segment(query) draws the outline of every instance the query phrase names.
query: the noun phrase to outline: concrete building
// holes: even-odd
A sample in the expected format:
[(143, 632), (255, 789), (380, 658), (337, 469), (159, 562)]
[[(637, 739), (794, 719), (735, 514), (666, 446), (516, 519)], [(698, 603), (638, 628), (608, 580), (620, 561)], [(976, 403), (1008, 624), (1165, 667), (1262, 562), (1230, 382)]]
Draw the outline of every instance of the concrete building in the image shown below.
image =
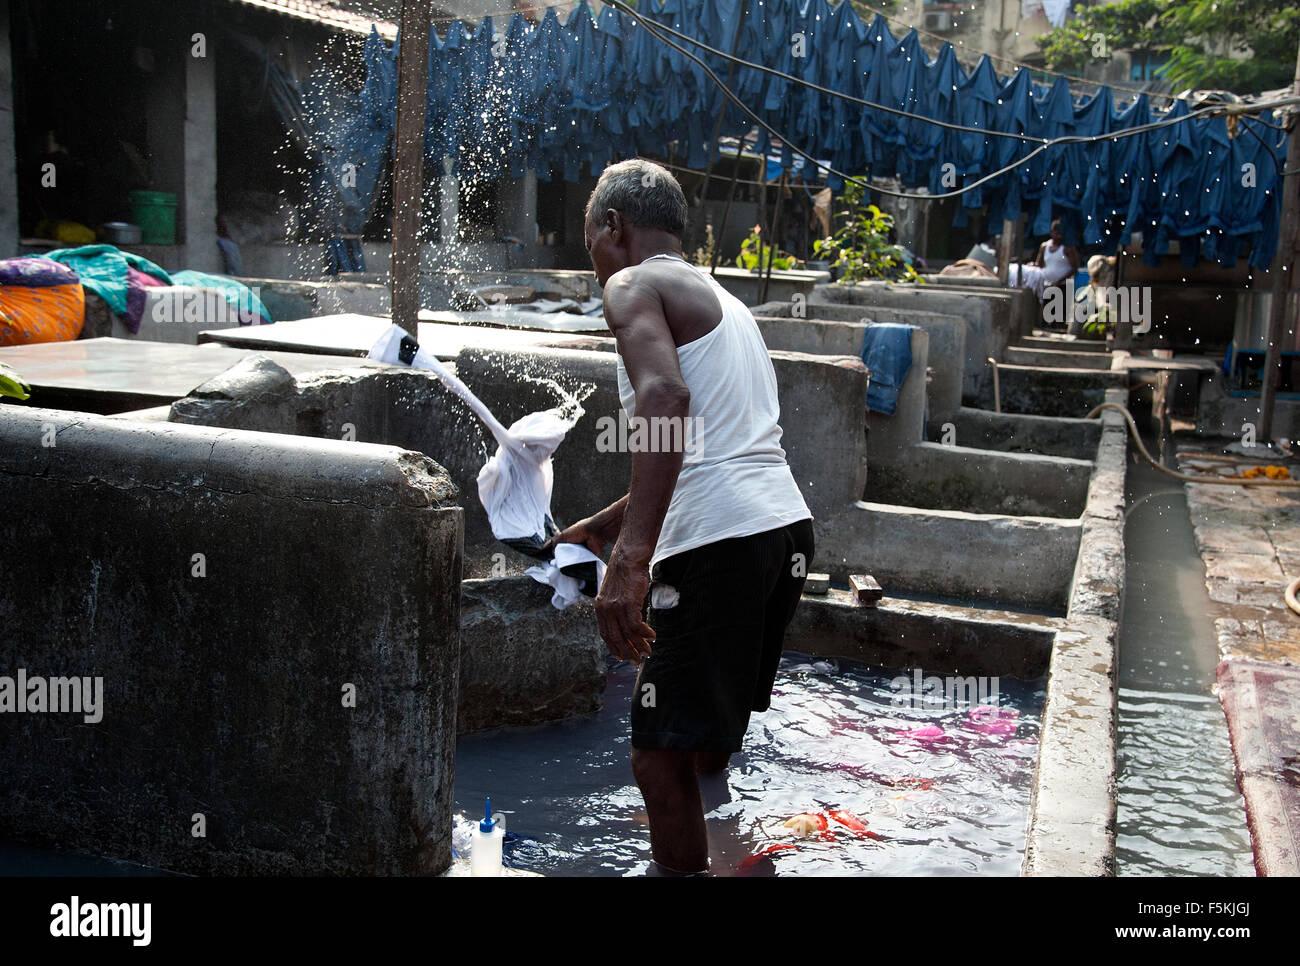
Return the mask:
[[(1045, 67), (1044, 56), (1036, 42), (1055, 27), (1071, 21), (1080, 6), (1104, 6), (1117, 0), (1098, 0), (1082, 5), (1076, 0), (965, 0), (961, 3), (942, 0), (903, 0), (889, 13), (899, 33), (912, 26), (921, 31), (923, 44), (932, 52), (944, 41), (952, 43), (961, 63), (971, 66), (985, 53), (992, 58), (999, 73), (1010, 73), (1019, 62), (1033, 68)], [(1107, 49), (1107, 57), (1093, 60), (1080, 71), (1069, 72), (1100, 84), (1135, 86), (1146, 90), (1154, 80), (1159, 87), (1155, 73), (1167, 58), (1160, 51)]]
[[(347, 97), (364, 81), (363, 47), (372, 27), (390, 44), (396, 37), (400, 0), (182, 0), (0, 0), (0, 258), (58, 247), (54, 222), (72, 222), (96, 232), (107, 221), (137, 222), (131, 191), (159, 191), (175, 199), (174, 233), (165, 244), (124, 244), (167, 269), (224, 270), (217, 243), (216, 215), (221, 212), (242, 252), (243, 275), (317, 279), (328, 272), (326, 245), (339, 232), (310, 200), (310, 172), (318, 166), (303, 149), (300, 133), (305, 96), (316, 75), (330, 77)], [(445, 171), (426, 171), (426, 262), (434, 267), (549, 266), (555, 259), (541, 242), (563, 243), (564, 185), (538, 185), (536, 178), (462, 186)], [(387, 156), (381, 158), (377, 200), (360, 239), (369, 275), (386, 275), (391, 205)], [(499, 0), (435, 4), (434, 19), (441, 30), (455, 16), (470, 22), (512, 7)], [(527, 15), (531, 4), (512, 5)]]
[[(95, 229), (108, 220), (132, 222), (131, 190), (159, 191), (175, 197), (175, 232), (170, 244), (130, 246), (168, 269), (221, 270), (215, 219), (255, 194), (269, 200), (286, 191), (292, 152), (284, 152), (285, 130), (276, 122), (270, 101), (280, 93), (267, 87), (242, 39), (262, 40), (275, 57), (304, 74), (320, 63), (351, 64), (372, 20), (322, 3), (299, 0), (233, 0), (211, 3), (141, 0), (107, 3), (92, 0), (3, 0), (0, 13), (0, 164), (15, 168), (15, 177), (0, 176), (0, 254), (31, 253), (50, 246), (36, 237), (51, 234), (42, 221), (67, 220)], [(379, 22), (380, 33), (395, 37), (395, 26)]]
[[(952, 43), (961, 62), (968, 65), (974, 64), (983, 55), (1030, 63), (1042, 62), (1034, 39), (1053, 29), (1043, 0), (966, 0), (962, 2), (938, 2), (934, 0), (901, 0), (886, 14), (895, 21), (896, 32), (902, 35), (910, 25), (923, 32), (923, 42), (932, 49), (944, 41)], [(1010, 64), (995, 64), (1003, 74), (1012, 68)]]

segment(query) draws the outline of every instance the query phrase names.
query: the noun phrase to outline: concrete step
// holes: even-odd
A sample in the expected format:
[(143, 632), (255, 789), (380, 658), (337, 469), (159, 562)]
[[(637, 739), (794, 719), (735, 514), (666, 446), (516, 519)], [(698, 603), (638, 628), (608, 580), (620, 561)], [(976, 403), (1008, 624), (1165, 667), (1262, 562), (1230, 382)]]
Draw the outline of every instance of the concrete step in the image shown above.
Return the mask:
[(1034, 346), (1008, 346), (1003, 362), (1011, 364), (1052, 368), (1065, 368), (1105, 370), (1111, 368), (1111, 354)]
[(1105, 341), (1088, 340), (1072, 338), (1060, 333), (1051, 333), (1035, 330), (1033, 334), (1019, 337), (1013, 344), (1027, 348), (1058, 349), (1070, 351), (1107, 354), (1109, 350)]

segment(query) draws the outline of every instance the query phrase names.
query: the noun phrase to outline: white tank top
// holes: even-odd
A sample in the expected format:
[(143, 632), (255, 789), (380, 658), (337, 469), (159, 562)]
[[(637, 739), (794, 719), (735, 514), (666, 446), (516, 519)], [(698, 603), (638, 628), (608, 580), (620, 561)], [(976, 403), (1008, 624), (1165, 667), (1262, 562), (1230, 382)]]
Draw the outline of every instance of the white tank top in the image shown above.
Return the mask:
[(1066, 254), (1064, 242), (1054, 250), (1049, 241), (1044, 250), (1044, 265), (1043, 270), (1045, 278), (1048, 284), (1054, 284), (1072, 273), (1072, 267)]
[[(694, 431), (650, 564), (716, 541), (766, 532), (812, 516), (789, 469), (780, 441), (779, 406), (775, 371), (757, 325), (747, 307), (711, 277), (678, 257), (665, 254), (651, 258), (671, 258), (702, 276), (712, 287), (722, 307), (722, 319), (710, 333), (676, 349), (681, 373), (690, 394), (689, 413)], [(620, 355), (617, 365), (619, 398), (629, 417), (635, 416), (635, 396)]]

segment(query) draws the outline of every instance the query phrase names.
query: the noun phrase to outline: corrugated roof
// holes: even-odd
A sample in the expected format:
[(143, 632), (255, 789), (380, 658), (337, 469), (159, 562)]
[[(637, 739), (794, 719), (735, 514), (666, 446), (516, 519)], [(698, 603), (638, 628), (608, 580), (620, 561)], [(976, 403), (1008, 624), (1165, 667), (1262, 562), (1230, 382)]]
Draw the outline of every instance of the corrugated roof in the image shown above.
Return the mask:
[(385, 40), (392, 41), (397, 35), (397, 25), (386, 21), (375, 20), (319, 0), (231, 0), (236, 3), (323, 25), (337, 30), (369, 36), (372, 24)]

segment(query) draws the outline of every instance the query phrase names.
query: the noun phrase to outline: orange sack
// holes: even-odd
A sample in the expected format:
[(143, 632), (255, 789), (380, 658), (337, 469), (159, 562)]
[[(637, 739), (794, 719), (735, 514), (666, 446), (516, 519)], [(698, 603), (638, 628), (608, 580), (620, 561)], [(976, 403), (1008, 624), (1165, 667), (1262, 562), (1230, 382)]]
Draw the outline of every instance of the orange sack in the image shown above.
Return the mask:
[(75, 340), (80, 334), (84, 323), (85, 309), (84, 292), (76, 273), (66, 266), (45, 258), (18, 258), (0, 260), (0, 347)]

